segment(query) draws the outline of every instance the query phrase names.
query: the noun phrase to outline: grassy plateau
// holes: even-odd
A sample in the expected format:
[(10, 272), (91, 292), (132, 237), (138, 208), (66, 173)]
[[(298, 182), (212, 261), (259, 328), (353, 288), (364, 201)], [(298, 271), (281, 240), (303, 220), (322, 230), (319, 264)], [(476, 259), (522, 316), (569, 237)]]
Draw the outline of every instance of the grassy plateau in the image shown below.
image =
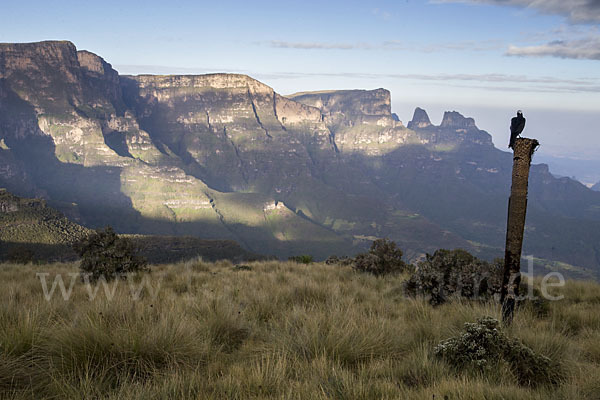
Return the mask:
[[(494, 302), (454, 301), (433, 308), (426, 300), (405, 297), (402, 286), (408, 275), (377, 277), (356, 271), (347, 266), (270, 261), (250, 263), (242, 267), (226, 262), (209, 263), (196, 259), (183, 263), (151, 267), (151, 272), (99, 285), (97, 293), (79, 279), (78, 263), (39, 265), (0, 264), (0, 399), (10, 399), (445, 399), (600, 399), (600, 287), (597, 283), (568, 281), (564, 287), (552, 287), (551, 294), (565, 296), (562, 300), (548, 302), (543, 312), (530, 305), (519, 308), (513, 324), (502, 332), (552, 360), (558, 379), (553, 383), (528, 385), (519, 382), (513, 370), (502, 361), (485, 370), (458, 370), (434, 354), (435, 345), (462, 332), (464, 324), (485, 316), (500, 319), (499, 305)], [(62, 277), (67, 293), (73, 281), (72, 291), (66, 301), (59, 286), (48, 296), (57, 275)], [(49, 289), (44, 295), (43, 279)]]

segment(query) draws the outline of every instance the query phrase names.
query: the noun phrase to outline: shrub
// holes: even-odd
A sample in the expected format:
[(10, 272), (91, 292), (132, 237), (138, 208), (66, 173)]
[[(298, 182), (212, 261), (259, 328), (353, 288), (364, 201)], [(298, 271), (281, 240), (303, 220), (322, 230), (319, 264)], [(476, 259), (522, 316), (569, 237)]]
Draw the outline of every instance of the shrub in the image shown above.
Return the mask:
[(304, 264), (311, 264), (313, 261), (313, 257), (310, 255), (301, 255), (297, 256), (293, 256), (288, 258), (288, 260), (294, 262)]
[(502, 280), (502, 266), (500, 262), (490, 263), (480, 260), (463, 250), (457, 249), (452, 251), (440, 249), (432, 255), (426, 254), (426, 260), (418, 263), (416, 270), (405, 284), (405, 292), (412, 296), (421, 295), (426, 297), (432, 305), (438, 305), (444, 303), (452, 297), (459, 297), (471, 299), (486, 299), (500, 292)]
[(560, 376), (559, 369), (555, 367), (549, 358), (536, 353), (517, 339), (510, 338), (501, 331), (499, 321), (490, 317), (479, 318), (476, 323), (465, 323), (464, 332), (458, 336), (443, 341), (434, 348), (434, 354), (443, 359), (456, 369), (461, 370), (471, 368), (477, 370), (488, 370), (499, 367), (499, 362), (503, 361), (509, 364), (512, 371), (521, 385), (534, 386), (540, 384), (557, 383)]
[(329, 256), (325, 261), (325, 264), (330, 265), (344, 265), (342, 266), (350, 265), (354, 263), (354, 259), (347, 256), (343, 256), (339, 257), (335, 255), (331, 255), (333, 256)]
[(111, 227), (107, 227), (103, 230), (98, 229), (73, 247), (81, 258), (80, 268), (83, 274), (89, 276), (90, 280), (95, 281), (102, 277), (108, 280), (133, 272), (142, 271), (146, 269), (146, 260), (142, 257), (136, 254), (136, 250), (132, 242), (127, 238), (119, 237)]
[(382, 275), (401, 272), (407, 269), (407, 265), (402, 260), (403, 252), (396, 247), (396, 243), (387, 239), (377, 239), (372, 244), (368, 253), (364, 253), (358, 254), (354, 260), (354, 268), (359, 271), (366, 272), (376, 275)]

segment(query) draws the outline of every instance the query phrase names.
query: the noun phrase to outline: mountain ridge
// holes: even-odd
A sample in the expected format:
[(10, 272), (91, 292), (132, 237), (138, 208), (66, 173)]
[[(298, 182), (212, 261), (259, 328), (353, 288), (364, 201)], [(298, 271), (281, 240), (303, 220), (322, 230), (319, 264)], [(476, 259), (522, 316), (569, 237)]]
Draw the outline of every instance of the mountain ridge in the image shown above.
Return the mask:
[[(331, 254), (349, 254), (365, 248), (374, 237), (388, 237), (398, 242), (411, 260), (442, 247), (462, 247), (488, 258), (501, 255), (510, 179), (511, 155), (495, 148), (488, 133), (477, 128), (475, 121), (456, 112), (445, 113), (441, 126), (432, 126), (424, 111), (405, 126), (392, 114), (389, 90), (306, 92), (285, 97), (253, 78), (238, 74), (121, 76), (100, 57), (59, 41), (0, 47), (0, 135), (8, 149), (0, 149), (0, 183), (19, 194), (44, 197), (92, 227), (111, 223), (121, 233), (183, 235), (236, 240), (251, 251), (283, 257), (309, 252), (321, 259)], [(525, 245), (540, 258), (553, 259), (600, 271), (600, 250), (577, 239), (595, 231), (600, 220), (599, 195), (573, 181), (553, 178), (544, 164), (532, 166), (530, 213)], [(573, 227), (573, 234), (564, 239), (562, 226)], [(33, 166), (23, 160), (34, 160)]]

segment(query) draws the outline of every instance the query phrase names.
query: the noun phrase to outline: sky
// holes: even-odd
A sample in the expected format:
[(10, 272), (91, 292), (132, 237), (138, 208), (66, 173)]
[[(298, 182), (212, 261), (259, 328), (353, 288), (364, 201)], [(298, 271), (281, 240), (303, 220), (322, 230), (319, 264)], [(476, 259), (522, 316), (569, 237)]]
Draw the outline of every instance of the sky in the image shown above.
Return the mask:
[(478, 126), (492, 134), (497, 147), (506, 149), (510, 119), (519, 108), (528, 120), (524, 135), (538, 138), (542, 144), (540, 158), (600, 160), (600, 0), (483, 0), (261, 1), (205, 1), (159, 0), (93, 2), (61, 0), (25, 1), (4, 1), (1, 7), (0, 42), (27, 42), (56, 39), (72, 41), (77, 47), (100, 55), (122, 74), (156, 73), (165, 74), (194, 74), (216, 72), (244, 73), (262, 81), (283, 95), (307, 90), (387, 88), (392, 92), (392, 109), (405, 124), (410, 120), (415, 107), (425, 107), (434, 123), (440, 123), (444, 110), (455, 110), (474, 118)]

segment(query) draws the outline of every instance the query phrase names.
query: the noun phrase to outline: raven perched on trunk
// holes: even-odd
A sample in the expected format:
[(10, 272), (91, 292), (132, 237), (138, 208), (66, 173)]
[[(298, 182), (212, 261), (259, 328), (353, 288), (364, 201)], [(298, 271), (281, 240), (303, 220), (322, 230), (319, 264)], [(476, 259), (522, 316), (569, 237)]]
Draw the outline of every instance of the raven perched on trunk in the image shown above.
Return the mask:
[(508, 148), (513, 148), (517, 136), (524, 130), (526, 119), (523, 117), (521, 109), (517, 111), (517, 116), (512, 118), (510, 127), (511, 135), (509, 144)]

